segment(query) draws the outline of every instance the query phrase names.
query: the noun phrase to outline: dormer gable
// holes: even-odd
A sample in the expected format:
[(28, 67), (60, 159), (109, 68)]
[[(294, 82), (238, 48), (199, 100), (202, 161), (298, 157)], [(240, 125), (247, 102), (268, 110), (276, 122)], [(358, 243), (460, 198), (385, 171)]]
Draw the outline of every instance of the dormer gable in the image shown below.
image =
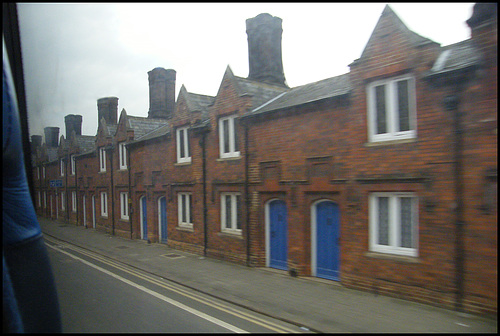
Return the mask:
[[(362, 64), (365, 70), (378, 69), (385, 67), (391, 69), (385, 69), (395, 74), (410, 69), (415, 66), (414, 63), (418, 61), (419, 51), (426, 47), (439, 49), (439, 44), (410, 30), (392, 9), (389, 5), (386, 5), (365, 47), (359, 59), (355, 60), (351, 65), (351, 70), (353, 66)], [(374, 71), (374, 73), (367, 73), (368, 78), (380, 75), (381, 71)]]

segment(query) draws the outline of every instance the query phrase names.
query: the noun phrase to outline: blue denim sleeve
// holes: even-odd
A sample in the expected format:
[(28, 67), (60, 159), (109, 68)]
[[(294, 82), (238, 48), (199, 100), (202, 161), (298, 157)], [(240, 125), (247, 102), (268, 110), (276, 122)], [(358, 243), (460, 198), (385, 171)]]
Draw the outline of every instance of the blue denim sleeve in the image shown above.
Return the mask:
[(31, 198), (25, 171), (21, 129), (16, 94), (4, 41), (2, 41), (3, 47), (3, 182), (2, 208), (3, 218), (2, 224), (3, 240), (2, 256), (3, 270), (3, 332), (61, 332), (61, 323), (58, 299), (49, 259)]
[[(41, 233), (40, 228), (32, 202), (29, 191), (24, 164), (24, 158), (22, 144), (20, 123), (15, 92), (9, 66), (4, 59), (3, 66), (3, 159), (3, 242), (4, 246), (17, 243), (26, 239), (32, 238)], [(3, 54), (6, 55), (5, 49)]]

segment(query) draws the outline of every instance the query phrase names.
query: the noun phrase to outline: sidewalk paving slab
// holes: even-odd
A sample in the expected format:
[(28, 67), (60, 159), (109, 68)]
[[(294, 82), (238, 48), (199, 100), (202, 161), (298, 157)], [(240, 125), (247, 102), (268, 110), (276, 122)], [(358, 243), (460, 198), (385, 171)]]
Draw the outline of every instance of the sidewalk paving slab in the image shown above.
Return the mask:
[(461, 313), (441, 308), (409, 301), (347, 288), (336, 282), (306, 277), (291, 277), (286, 272), (264, 268), (249, 267), (170, 248), (163, 244), (149, 244), (145, 241), (126, 239), (83, 227), (38, 217), (44, 234), (89, 250), (199, 291), (267, 315), (320, 332), (354, 332), (363, 333), (394, 332), (434, 332), (497, 333), (497, 317), (487, 317)]

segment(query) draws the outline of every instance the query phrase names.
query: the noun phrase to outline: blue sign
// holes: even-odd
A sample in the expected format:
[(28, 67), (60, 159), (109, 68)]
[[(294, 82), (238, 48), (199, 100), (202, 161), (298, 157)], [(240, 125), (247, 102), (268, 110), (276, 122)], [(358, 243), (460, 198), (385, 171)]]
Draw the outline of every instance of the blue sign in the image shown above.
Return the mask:
[(49, 181), (50, 187), (63, 187), (63, 185), (62, 180), (58, 179), (59, 180), (51, 180)]

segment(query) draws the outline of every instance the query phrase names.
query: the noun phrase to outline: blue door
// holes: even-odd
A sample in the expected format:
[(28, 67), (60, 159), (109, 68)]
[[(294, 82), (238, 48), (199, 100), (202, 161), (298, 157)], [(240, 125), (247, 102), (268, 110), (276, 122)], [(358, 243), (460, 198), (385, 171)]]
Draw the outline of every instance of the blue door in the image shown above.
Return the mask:
[(285, 270), (288, 270), (287, 263), (287, 211), (285, 202), (280, 200), (274, 200), (269, 203), (269, 250), (269, 267)]
[(147, 199), (145, 196), (141, 198), (141, 229), (142, 239), (147, 239)]
[(167, 242), (167, 217), (166, 198), (162, 196), (159, 200), (159, 218), (160, 238), (160, 242), (165, 243)]
[(338, 205), (329, 201), (325, 201), (317, 204), (316, 207), (316, 276), (332, 280), (339, 280), (340, 259), (339, 254), (339, 212)]

